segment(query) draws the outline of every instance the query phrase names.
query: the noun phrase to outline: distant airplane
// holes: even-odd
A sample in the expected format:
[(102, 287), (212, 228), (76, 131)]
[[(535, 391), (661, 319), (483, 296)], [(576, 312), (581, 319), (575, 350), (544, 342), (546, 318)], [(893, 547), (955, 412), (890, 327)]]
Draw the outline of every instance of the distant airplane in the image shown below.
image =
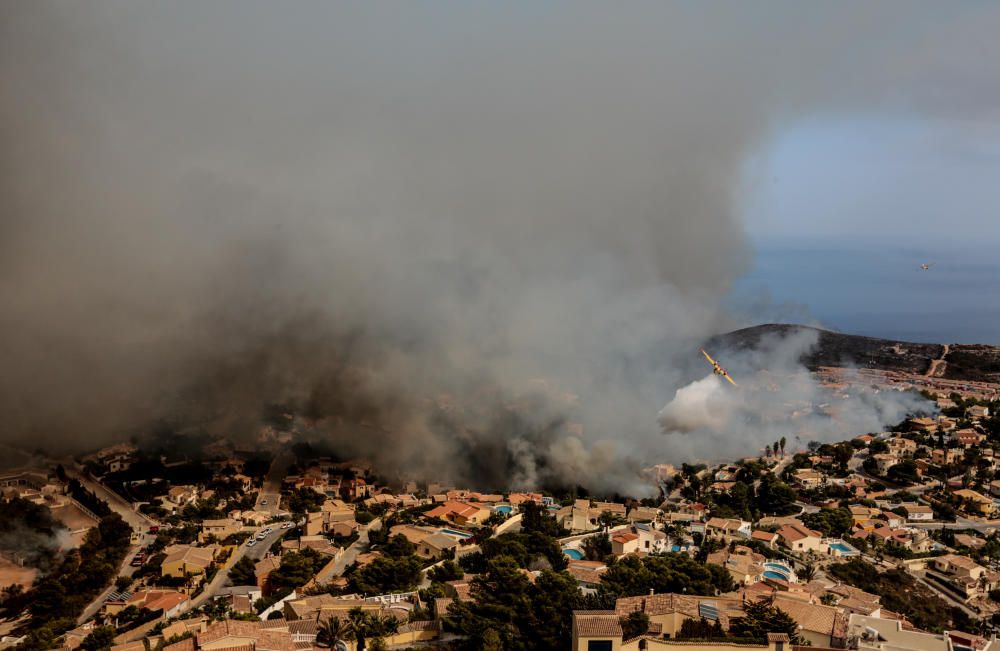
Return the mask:
[(717, 362), (703, 349), (700, 350), (706, 358), (712, 365), (714, 374), (723, 376), (727, 380), (735, 386), (738, 386), (736, 382), (732, 379), (726, 370)]
[(929, 270), (931, 266), (935, 263), (924, 263), (920, 265), (920, 269), (923, 270)]

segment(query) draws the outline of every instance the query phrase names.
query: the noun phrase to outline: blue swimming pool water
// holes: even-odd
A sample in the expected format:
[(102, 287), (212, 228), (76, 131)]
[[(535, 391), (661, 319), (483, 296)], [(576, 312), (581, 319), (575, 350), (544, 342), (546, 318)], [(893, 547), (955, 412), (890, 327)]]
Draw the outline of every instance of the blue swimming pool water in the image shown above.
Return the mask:
[(672, 545), (671, 547), (671, 551), (675, 553), (679, 552), (681, 551), (681, 547), (677, 545)]
[(574, 549), (564, 549), (563, 552), (565, 555), (575, 560), (582, 560), (584, 557), (581, 551)]
[(457, 531), (445, 528), (438, 530), (442, 533), (462, 538), (465, 539), (473, 537), (471, 534), (464, 532)]
[(764, 564), (765, 570), (764, 575), (765, 577), (774, 579), (791, 580), (792, 572), (788, 567), (780, 563), (774, 562), (769, 562)]
[(501, 513), (510, 514), (512, 511), (512, 507), (508, 505), (499, 505), (494, 507), (494, 510)]
[(834, 549), (843, 553), (848, 553), (852, 550), (844, 544), (845, 543), (836, 542), (830, 544), (830, 547)]

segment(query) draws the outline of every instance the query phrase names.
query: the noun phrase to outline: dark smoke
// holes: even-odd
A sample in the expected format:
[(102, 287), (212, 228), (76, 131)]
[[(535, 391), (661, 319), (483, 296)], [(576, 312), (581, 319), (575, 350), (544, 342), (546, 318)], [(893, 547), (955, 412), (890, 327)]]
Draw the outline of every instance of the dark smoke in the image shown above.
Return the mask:
[(338, 446), (376, 455), (381, 464), (486, 483), (527, 484), (586, 473), (593, 484), (622, 485), (631, 469), (671, 455), (674, 442), (658, 433), (656, 410), (682, 381), (689, 343), (729, 325), (718, 304), (749, 259), (737, 210), (746, 157), (778, 128), (819, 111), (898, 111), (994, 117), (997, 9), (969, 4), (873, 3), (732, 5), (701, 3), (428, 3), (424, 4), (212, 2), (6, 3), (0, 10), (0, 403), (5, 441), (75, 448), (111, 441), (165, 419), (250, 438), (263, 405), (286, 402), (310, 413)]

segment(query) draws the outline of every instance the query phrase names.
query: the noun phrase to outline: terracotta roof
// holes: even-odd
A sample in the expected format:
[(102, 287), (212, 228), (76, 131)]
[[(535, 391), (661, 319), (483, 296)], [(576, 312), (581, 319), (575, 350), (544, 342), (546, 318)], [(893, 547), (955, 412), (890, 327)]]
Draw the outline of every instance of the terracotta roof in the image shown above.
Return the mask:
[(261, 630), (261, 622), (250, 622), (235, 620), (223, 620), (208, 626), (205, 631), (201, 632), (197, 636), (198, 645), (201, 646), (207, 643), (230, 636), (236, 636), (253, 637)]
[(288, 621), (287, 624), (288, 629), (291, 634), (306, 635), (314, 635), (318, 632), (319, 623), (317, 620), (307, 619), (302, 620), (296, 620)]
[(760, 540), (768, 542), (772, 542), (778, 537), (777, 534), (759, 530), (752, 531), (751, 538), (753, 539)]
[(188, 595), (177, 592), (166, 592), (145, 602), (144, 607), (152, 611), (161, 610), (166, 612), (174, 608), (180, 604), (188, 600)]
[(412, 621), (402, 625), (398, 631), (402, 633), (414, 631), (421, 631), (436, 630), (438, 626), (437, 622), (430, 620), (419, 620), (417, 621)]
[[(774, 600), (773, 605), (785, 612), (796, 621), (802, 629), (827, 635), (833, 635), (838, 624), (838, 620), (844, 619), (836, 608), (823, 605), (807, 603), (780, 597)], [(841, 625), (845, 624), (841, 621)]]
[(163, 647), (163, 651), (195, 651), (195, 639), (192, 637), (180, 641)]
[(605, 570), (601, 570), (584, 567), (578, 565), (570, 564), (567, 568), (567, 572), (575, 579), (579, 582), (591, 584), (596, 584), (600, 582), (601, 577)]
[(809, 537), (822, 538), (822, 534), (800, 524), (790, 524), (784, 526), (777, 532), (779, 536), (790, 542), (794, 542)]
[(581, 637), (607, 637), (620, 638), (623, 634), (619, 618), (615, 611), (574, 611), (574, 622), (577, 634)]

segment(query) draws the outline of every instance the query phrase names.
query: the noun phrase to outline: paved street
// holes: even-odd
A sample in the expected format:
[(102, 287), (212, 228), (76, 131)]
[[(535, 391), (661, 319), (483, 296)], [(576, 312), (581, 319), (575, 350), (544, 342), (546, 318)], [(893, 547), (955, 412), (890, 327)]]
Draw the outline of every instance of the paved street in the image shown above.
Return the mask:
[(71, 466), (65, 466), (66, 475), (77, 480), (88, 490), (96, 494), (100, 499), (104, 500), (113, 511), (117, 513), (137, 532), (144, 532), (156, 522), (145, 515), (133, 510), (132, 505), (119, 495), (99, 482), (91, 478), (81, 471)]
[(280, 510), (281, 486), (284, 479), (287, 475), (289, 468), (294, 461), (294, 455), (288, 451), (284, 451), (274, 458), (258, 495), (255, 510), (260, 511), (267, 511), (277, 515)]
[(317, 583), (321, 584), (328, 581), (335, 576), (341, 576), (349, 565), (355, 562), (357, 556), (366, 550), (369, 539), (369, 530), (379, 530), (381, 527), (381, 519), (377, 518), (359, 531), (359, 539), (346, 549), (329, 574), (317, 579)]
[[(144, 533), (140, 539), (139, 543), (130, 547), (116, 577), (122, 575), (131, 577), (139, 568), (130, 565), (132, 559), (138, 551), (153, 540), (153, 536)], [(83, 623), (92, 617), (98, 612), (115, 588), (113, 582), (85, 608), (83, 612), (77, 620), (78, 625)]]
[[(275, 542), (283, 537), (291, 529), (281, 529), (281, 523), (269, 525), (273, 530), (266, 538), (257, 542), (252, 548), (245, 543), (241, 544), (234, 552), (223, 567), (218, 571), (213, 579), (197, 597), (189, 603), (187, 610), (199, 607), (212, 598), (223, 588), (230, 584), (228, 574), (233, 565), (245, 556), (255, 561), (260, 560)], [(260, 529), (254, 531), (255, 536)]]

